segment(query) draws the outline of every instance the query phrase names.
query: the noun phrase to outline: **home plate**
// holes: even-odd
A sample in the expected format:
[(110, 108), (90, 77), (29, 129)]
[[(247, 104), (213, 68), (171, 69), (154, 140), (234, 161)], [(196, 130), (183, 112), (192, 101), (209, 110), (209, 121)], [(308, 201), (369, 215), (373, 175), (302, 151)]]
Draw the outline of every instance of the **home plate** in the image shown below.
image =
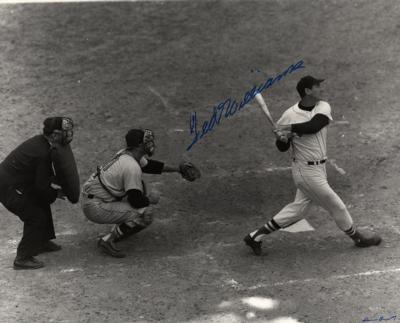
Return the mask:
[(283, 231), (284, 231), (293, 233), (309, 231), (314, 231), (314, 228), (310, 225), (308, 221), (304, 219), (301, 220), (290, 226), (280, 230)]

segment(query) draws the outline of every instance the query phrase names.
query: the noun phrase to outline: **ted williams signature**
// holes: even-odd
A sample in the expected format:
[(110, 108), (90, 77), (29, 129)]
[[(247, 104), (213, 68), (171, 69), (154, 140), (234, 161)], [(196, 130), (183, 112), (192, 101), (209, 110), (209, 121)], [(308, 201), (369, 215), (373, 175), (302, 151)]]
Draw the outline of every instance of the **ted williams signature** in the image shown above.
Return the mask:
[(210, 120), (204, 121), (199, 132), (197, 128), (197, 117), (196, 112), (192, 112), (190, 119), (190, 133), (193, 137), (192, 142), (186, 149), (188, 151), (201, 139), (208, 133), (212, 131), (215, 126), (220, 124), (221, 118), (224, 112), (224, 117), (229, 118), (246, 106), (254, 98), (256, 94), (262, 92), (270, 87), (275, 83), (279, 81), (289, 74), (297, 70), (305, 68), (303, 59), (291, 65), (280, 74), (275, 77), (268, 78), (265, 83), (260, 84), (259, 87), (255, 86), (250, 90), (246, 92), (241, 100), (237, 101), (233, 98), (229, 98), (221, 102), (216, 104), (213, 108)]

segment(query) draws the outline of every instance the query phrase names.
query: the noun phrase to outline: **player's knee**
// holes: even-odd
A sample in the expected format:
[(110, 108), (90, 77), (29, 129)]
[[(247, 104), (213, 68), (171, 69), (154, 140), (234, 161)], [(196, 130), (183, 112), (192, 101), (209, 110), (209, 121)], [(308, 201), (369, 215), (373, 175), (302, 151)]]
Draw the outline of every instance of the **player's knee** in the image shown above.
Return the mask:
[(347, 208), (345, 204), (343, 203), (337, 203), (335, 206), (337, 212), (341, 213), (339, 214), (343, 214), (347, 213)]
[(134, 222), (138, 225), (145, 227), (149, 226), (153, 221), (153, 211), (151, 208), (147, 208), (142, 214), (137, 214), (137, 212), (134, 212), (133, 215)]

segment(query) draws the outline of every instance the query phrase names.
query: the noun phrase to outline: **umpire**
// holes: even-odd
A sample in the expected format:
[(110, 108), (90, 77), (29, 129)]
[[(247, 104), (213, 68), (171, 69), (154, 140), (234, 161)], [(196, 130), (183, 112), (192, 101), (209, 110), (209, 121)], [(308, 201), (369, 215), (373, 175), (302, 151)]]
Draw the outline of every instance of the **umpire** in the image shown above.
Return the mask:
[(14, 262), (14, 269), (36, 269), (44, 266), (43, 262), (33, 258), (40, 253), (61, 250), (60, 246), (51, 241), (55, 236), (53, 221), (50, 205), (58, 198), (64, 198), (64, 192), (53, 183), (55, 176), (52, 165), (51, 152), (52, 145), (67, 145), (73, 139), (73, 124), (70, 118), (59, 117), (47, 118), (44, 122), (43, 134), (34, 136), (21, 144), (8, 155), (0, 165), (0, 202), (11, 212), (15, 214), (24, 222), (23, 235), (17, 249), (17, 253)]

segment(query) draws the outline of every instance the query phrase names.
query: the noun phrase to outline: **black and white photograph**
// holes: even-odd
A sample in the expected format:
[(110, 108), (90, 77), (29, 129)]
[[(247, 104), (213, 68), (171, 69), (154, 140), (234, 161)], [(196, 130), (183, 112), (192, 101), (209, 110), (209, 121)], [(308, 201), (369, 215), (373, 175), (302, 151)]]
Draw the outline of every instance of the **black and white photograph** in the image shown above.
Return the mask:
[(400, 321), (400, 165), (400, 104), (400, 0), (0, 0), (0, 323), (152, 323), (346, 323)]

